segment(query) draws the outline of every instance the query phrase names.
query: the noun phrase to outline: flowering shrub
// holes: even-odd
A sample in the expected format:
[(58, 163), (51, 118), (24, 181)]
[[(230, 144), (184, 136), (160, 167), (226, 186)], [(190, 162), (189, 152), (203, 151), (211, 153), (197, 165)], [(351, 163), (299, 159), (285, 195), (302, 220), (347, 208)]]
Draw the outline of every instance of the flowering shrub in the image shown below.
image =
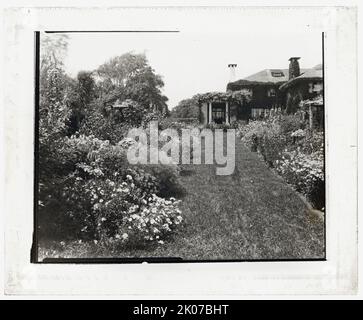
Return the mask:
[(119, 230), (115, 237), (117, 238), (121, 238), (130, 242), (139, 244), (145, 242), (158, 242), (159, 244), (163, 244), (166, 237), (171, 234), (182, 221), (181, 211), (178, 208), (178, 201), (174, 198), (170, 198), (169, 200), (159, 197), (154, 194), (150, 198), (142, 200), (143, 204), (140, 206), (131, 206), (123, 220), (124, 225)]
[[(42, 43), (40, 73), (39, 139), (39, 195), (37, 218), (37, 233), (42, 239), (61, 240), (60, 245), (66, 240), (75, 239), (79, 241), (86, 239), (103, 242), (112, 241), (162, 241), (182, 220), (177, 200), (160, 198), (166, 191), (173, 192), (177, 183), (177, 171), (168, 167), (155, 169), (129, 165), (127, 158), (127, 150), (133, 142), (126, 138), (129, 130), (134, 127), (146, 127), (149, 121), (163, 119), (166, 112), (153, 112), (149, 106), (151, 92), (159, 110), (165, 106), (166, 97), (159, 94), (163, 82), (147, 66), (147, 62), (137, 57), (125, 56), (126, 65), (121, 63), (115, 67), (127, 68), (118, 73), (116, 82), (123, 85), (118, 87), (109, 77), (114, 75), (114, 68), (103, 67), (98, 70), (107, 78), (95, 83), (90, 73), (80, 72), (76, 80), (68, 77), (64, 70), (63, 60), (68, 41), (61, 37), (55, 42), (49, 38), (42, 36)], [(146, 88), (140, 77), (135, 78), (132, 70), (140, 69), (140, 65), (134, 64), (141, 61), (147, 73), (141, 74), (151, 80)], [(132, 223), (134, 215), (138, 215), (146, 221), (138, 225)], [(120, 74), (129, 80), (126, 84), (118, 78)]]
[(300, 140), (299, 146), (300, 146), (302, 151), (309, 154), (312, 153), (322, 150), (324, 147), (324, 133), (323, 131), (311, 130), (305, 130), (305, 135), (304, 140)]
[(306, 125), (306, 124), (305, 120), (302, 120), (301, 116), (297, 114), (293, 114), (295, 115), (278, 115), (272, 118), (273, 119), (272, 121), (278, 122), (281, 127), (281, 131), (284, 133), (289, 134), (293, 132), (295, 132), (300, 129), (305, 129)]
[(98, 178), (102, 177), (112, 179), (117, 176), (124, 177), (128, 174), (134, 177), (136, 181), (140, 183), (144, 180), (145, 184), (139, 186), (145, 189), (148, 189), (146, 182), (149, 184), (152, 176), (155, 181), (152, 182), (163, 188), (170, 190), (170, 194), (174, 194), (172, 190), (178, 188), (178, 182), (179, 170), (176, 165), (138, 165), (130, 166), (127, 159), (127, 149), (132, 142), (126, 138), (116, 145), (112, 145), (107, 141), (100, 140), (92, 136), (87, 136), (81, 135), (77, 137), (73, 136), (65, 140), (62, 152), (66, 161), (76, 164), (72, 167), (76, 169), (79, 175), (84, 178), (89, 177), (94, 177)]
[(161, 241), (174, 230), (175, 226), (182, 222), (181, 212), (177, 206), (179, 202), (173, 198), (169, 200), (161, 198), (155, 195), (156, 188), (151, 183), (148, 192), (140, 188), (140, 182), (136, 180), (130, 175), (126, 175), (125, 179), (101, 180), (94, 179), (86, 181), (79, 177), (70, 179), (63, 189), (62, 198), (64, 202), (65, 212), (69, 234), (78, 239), (91, 239), (101, 241), (106, 241), (120, 239), (131, 241), (139, 244), (148, 241)]
[(134, 140), (130, 138), (127, 137), (123, 139), (118, 142), (117, 145), (121, 146), (122, 148), (126, 149), (135, 144), (135, 140)]
[(257, 151), (258, 144), (261, 140), (266, 130), (266, 123), (263, 121), (250, 121), (248, 124), (239, 128), (239, 136), (241, 136), (241, 140), (253, 151)]
[(190, 129), (197, 128), (199, 124), (199, 122), (197, 121), (188, 121), (190, 122), (182, 121), (178, 121), (172, 118), (166, 118), (159, 122), (159, 128), (160, 130), (169, 129), (173, 129), (177, 130), (178, 134), (181, 135), (182, 131), (182, 129)]
[(163, 121), (165, 119), (165, 115), (162, 113), (158, 111), (151, 111), (153, 112), (149, 112), (145, 115), (141, 124), (142, 127), (145, 128), (148, 126), (151, 121), (158, 121), (159, 123)]
[(276, 171), (289, 183), (294, 186), (297, 191), (305, 195), (312, 203), (316, 208), (321, 209), (324, 207), (325, 199), (324, 176), (324, 155), (322, 150), (311, 154), (302, 153), (299, 149), (294, 151), (282, 153), (281, 160), (276, 160), (275, 165)]
[(127, 135), (128, 131), (132, 126), (128, 123), (119, 123), (112, 115), (106, 116), (100, 111), (100, 107), (96, 104), (94, 105), (90, 105), (84, 119), (81, 124), (79, 132), (87, 136), (91, 136), (93, 135), (101, 140), (108, 140), (113, 143), (116, 143), (123, 139)]
[(258, 145), (258, 150), (262, 156), (264, 160), (270, 167), (274, 167), (275, 161), (281, 157), (281, 153), (284, 150), (288, 150), (289, 146), (288, 144), (289, 142), (287, 137), (276, 132), (267, 132), (265, 136), (261, 140), (259, 147)]
[(234, 121), (229, 124), (224, 123), (220, 124), (218, 124), (214, 122), (208, 123), (205, 127), (213, 130), (216, 129), (228, 130), (226, 129), (238, 129), (240, 124), (239, 125), (239, 121)]
[(324, 208), (325, 198), (324, 165), (324, 137), (323, 132), (314, 130), (307, 129), (304, 120), (297, 115), (279, 115), (260, 121), (252, 121), (245, 125), (238, 127), (239, 134), (243, 142), (253, 151), (257, 151), (268, 165), (273, 168), (289, 183), (299, 192), (305, 195), (314, 206), (319, 209)]
[(252, 121), (244, 127), (240, 133), (242, 137), (242, 141), (253, 151), (258, 151), (262, 156), (267, 163), (272, 167), (274, 160), (278, 159), (279, 153), (285, 148), (286, 144), (286, 140), (285, 136), (281, 131), (281, 127), (278, 121), (270, 121)]
[(128, 99), (125, 100), (106, 103), (101, 99), (94, 101), (92, 105), (90, 105), (80, 128), (80, 133), (87, 135), (94, 135), (103, 140), (108, 140), (113, 143), (117, 143), (118, 142), (127, 136), (129, 130), (134, 127), (146, 127), (151, 120), (157, 120), (164, 116), (158, 112), (146, 111), (140, 104), (135, 101)]
[(108, 140), (101, 140), (91, 135), (91, 136), (80, 135), (76, 136), (73, 136), (64, 138), (61, 146), (57, 153), (59, 155), (60, 163), (59, 167), (63, 168), (63, 174), (67, 174), (76, 170), (82, 178), (97, 176), (98, 177), (103, 176), (108, 177), (112, 176), (115, 172), (124, 172), (128, 166), (126, 150), (124, 147), (117, 145), (111, 145)]
[[(168, 200), (157, 196), (158, 186), (155, 178), (147, 173), (142, 173), (140, 169), (130, 169), (124, 178), (104, 179), (97, 177), (87, 180), (73, 175), (64, 181), (61, 189), (56, 187), (56, 191), (63, 190), (51, 195), (51, 199), (57, 198), (62, 204), (49, 220), (42, 224), (42, 228), (50, 228), (49, 221), (53, 221), (54, 232), (63, 236), (67, 234), (69, 238), (84, 239), (91, 239), (101, 241), (106, 241), (119, 239), (126, 233), (130, 241), (160, 241), (170, 234), (181, 221), (181, 212), (177, 206), (179, 202), (172, 198)], [(147, 219), (139, 226), (135, 224), (137, 216)], [(126, 240), (124, 235), (123, 240)]]
[(140, 168), (151, 175), (155, 177), (158, 184), (158, 190), (157, 195), (164, 197), (169, 197), (178, 195), (182, 195), (184, 193), (184, 189), (179, 182), (180, 170), (179, 166), (175, 165), (168, 165), (156, 164), (154, 165), (149, 164), (140, 166)]
[(58, 159), (58, 164), (55, 168), (59, 167), (48, 180), (40, 185), (40, 204), (39, 223), (42, 234), (69, 238), (106, 240), (113, 237), (124, 224), (130, 208), (143, 210), (149, 206), (149, 199), (152, 195), (165, 197), (175, 195), (180, 192), (178, 178), (179, 172), (177, 166), (154, 165), (130, 165), (127, 160), (127, 148), (130, 143), (127, 139), (117, 145), (113, 145), (106, 141), (90, 136), (80, 135), (65, 138), (57, 151), (58, 155), (53, 159)]

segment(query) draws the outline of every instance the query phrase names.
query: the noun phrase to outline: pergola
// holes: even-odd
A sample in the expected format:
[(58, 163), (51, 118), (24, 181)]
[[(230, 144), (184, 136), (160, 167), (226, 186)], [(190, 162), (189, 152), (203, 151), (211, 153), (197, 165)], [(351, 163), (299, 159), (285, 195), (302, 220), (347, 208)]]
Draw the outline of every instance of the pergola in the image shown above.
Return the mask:
[(230, 124), (232, 116), (234, 119), (235, 115), (231, 113), (231, 105), (241, 105), (249, 99), (248, 92), (244, 91), (239, 91), (237, 92), (210, 92), (203, 94), (199, 94), (195, 96), (199, 104), (206, 119), (203, 121), (206, 123), (221, 123)]

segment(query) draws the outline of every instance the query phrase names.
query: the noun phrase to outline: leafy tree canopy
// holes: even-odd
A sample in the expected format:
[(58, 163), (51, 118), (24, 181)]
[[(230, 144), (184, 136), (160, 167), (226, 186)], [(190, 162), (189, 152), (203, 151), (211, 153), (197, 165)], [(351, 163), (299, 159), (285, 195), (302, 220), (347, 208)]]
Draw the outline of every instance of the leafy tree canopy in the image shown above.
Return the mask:
[(171, 117), (176, 118), (198, 118), (199, 116), (199, 111), (198, 102), (195, 98), (191, 98), (189, 99), (185, 99), (180, 101), (176, 107), (171, 110)]
[(114, 57), (99, 67), (96, 71), (98, 78), (98, 91), (99, 95), (104, 97), (105, 102), (120, 99), (120, 100), (131, 99), (139, 103), (145, 108), (150, 108), (161, 111), (167, 109), (167, 98), (162, 94), (162, 90), (164, 83), (160, 75), (157, 75), (154, 70), (149, 64), (145, 55), (143, 54), (126, 53), (120, 56)]

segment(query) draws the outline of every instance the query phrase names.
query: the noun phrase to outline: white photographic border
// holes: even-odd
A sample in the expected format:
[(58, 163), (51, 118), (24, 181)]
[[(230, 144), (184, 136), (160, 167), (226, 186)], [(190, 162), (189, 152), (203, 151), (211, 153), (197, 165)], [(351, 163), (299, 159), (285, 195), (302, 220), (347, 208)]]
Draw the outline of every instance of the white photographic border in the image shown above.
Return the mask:
[[(354, 294), (357, 290), (357, 70), (357, 50), (356, 9), (345, 7), (240, 7), (116, 8), (25, 8), (7, 9), (4, 14), (3, 55), (4, 60), (3, 71), (4, 112), (5, 190), (4, 204), (5, 222), (5, 290), (6, 294), (95, 295), (125, 295), (169, 297), (223, 296), (299, 294)], [(249, 32), (265, 32), (268, 24), (270, 32), (325, 32), (324, 60), (326, 117), (326, 170), (327, 186), (326, 227), (327, 261), (201, 263), (155, 264), (30, 264), (30, 251), (33, 238), (34, 142), (34, 31), (59, 30), (182, 30), (190, 32), (201, 27), (216, 32), (233, 29), (236, 34), (242, 30)], [(214, 23), (217, 16), (219, 23)]]

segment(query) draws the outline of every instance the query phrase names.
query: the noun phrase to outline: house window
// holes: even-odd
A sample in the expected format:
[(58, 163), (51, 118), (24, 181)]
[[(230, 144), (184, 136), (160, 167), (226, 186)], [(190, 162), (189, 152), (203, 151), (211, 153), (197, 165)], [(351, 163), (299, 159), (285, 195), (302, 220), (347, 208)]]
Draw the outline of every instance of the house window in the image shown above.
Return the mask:
[(253, 90), (250, 88), (243, 88), (243, 89), (236, 92), (241, 92), (247, 94), (248, 95), (252, 95), (253, 94)]
[(309, 93), (313, 93), (313, 89), (314, 85), (313, 83), (309, 83)]
[(319, 93), (321, 92), (323, 88), (322, 83), (318, 82), (311, 82), (313, 83), (309, 83), (309, 93), (313, 93), (314, 92)]
[(322, 90), (322, 84), (320, 83), (314, 83), (313, 86), (313, 91), (316, 92), (321, 92)]
[(276, 96), (276, 92), (275, 89), (272, 88), (267, 91), (267, 96), (270, 97), (275, 97)]
[(261, 108), (252, 108), (251, 110), (251, 114), (252, 118), (256, 118), (254, 119), (262, 117), (264, 114), (265, 110)]
[(218, 124), (224, 123), (226, 120), (226, 107), (224, 103), (213, 103), (212, 106), (212, 121)]

